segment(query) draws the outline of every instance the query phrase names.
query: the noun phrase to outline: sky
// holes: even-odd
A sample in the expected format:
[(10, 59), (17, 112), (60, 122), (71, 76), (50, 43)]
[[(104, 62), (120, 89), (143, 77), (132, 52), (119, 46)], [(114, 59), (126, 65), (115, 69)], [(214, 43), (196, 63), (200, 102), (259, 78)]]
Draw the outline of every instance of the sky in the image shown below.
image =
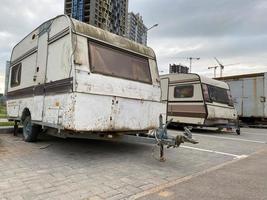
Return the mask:
[[(154, 49), (156, 53), (160, 73), (168, 73), (169, 64), (176, 64), (189, 65), (188, 57), (200, 57), (200, 61), (194, 61), (192, 67), (192, 72), (213, 77), (213, 71), (207, 68), (218, 65), (213, 57), (217, 57), (224, 65), (235, 64), (225, 68), (223, 75), (233, 75), (267, 71), (267, 0), (191, 0), (129, 0), (129, 11), (138, 12), (143, 16), (144, 23), (149, 27), (155, 24), (159, 24), (159, 26), (150, 30), (148, 34), (148, 45)], [(5, 62), (10, 59), (10, 55), (13, 47), (17, 43), (25, 36), (44, 21), (64, 12), (64, 0), (1, 0), (0, 15), (0, 93), (3, 92), (4, 84)]]

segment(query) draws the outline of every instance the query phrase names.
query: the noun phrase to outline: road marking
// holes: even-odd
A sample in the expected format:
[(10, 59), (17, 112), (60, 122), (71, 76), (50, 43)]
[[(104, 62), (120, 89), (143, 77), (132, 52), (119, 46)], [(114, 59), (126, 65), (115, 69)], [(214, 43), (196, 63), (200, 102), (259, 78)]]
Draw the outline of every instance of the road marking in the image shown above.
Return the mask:
[(188, 149), (190, 149), (204, 152), (213, 153), (223, 155), (234, 157), (235, 159), (239, 159), (248, 157), (248, 155), (239, 155), (228, 153), (218, 151), (206, 149), (198, 148), (189, 146), (181, 145), (180, 147)]
[(257, 135), (266, 136), (267, 138), (267, 134), (265, 133), (260, 133), (256, 132), (258, 133), (252, 132), (241, 131), (241, 135), (243, 133), (253, 135)]
[(245, 139), (235, 138), (223, 137), (219, 136), (207, 135), (196, 133), (193, 134), (196, 135), (206, 137), (214, 138), (223, 139), (237, 141), (251, 142), (254, 143), (267, 144), (267, 142), (265, 141), (251, 140)]

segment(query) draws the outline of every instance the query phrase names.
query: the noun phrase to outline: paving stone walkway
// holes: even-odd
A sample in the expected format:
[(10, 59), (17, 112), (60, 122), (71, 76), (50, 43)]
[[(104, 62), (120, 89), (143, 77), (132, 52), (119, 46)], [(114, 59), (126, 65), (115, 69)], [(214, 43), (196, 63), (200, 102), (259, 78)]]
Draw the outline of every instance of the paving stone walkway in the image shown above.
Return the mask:
[[(249, 154), (267, 145), (253, 142), (230, 140), (198, 136), (200, 144), (193, 147), (199, 147), (199, 149), (182, 148), (166, 150), (166, 155), (167, 161), (163, 163), (152, 158), (158, 154), (158, 148), (155, 148), (151, 145), (120, 143), (88, 140), (68, 139), (61, 139), (43, 135), (37, 143), (25, 143), (21, 137), (15, 137), (11, 134), (0, 134), (0, 199), (7, 200), (23, 200), (60, 199), (64, 200), (73, 199), (111, 199), (127, 199), (132, 198), (149, 190), (168, 183), (183, 177), (194, 174), (234, 159), (230, 154), (218, 154), (218, 152), (212, 152), (202, 151), (201, 148), (219, 150), (242, 155), (244, 153)], [(232, 136), (235, 140), (237, 136), (233, 135)], [(230, 150), (227, 146), (231, 146)]]

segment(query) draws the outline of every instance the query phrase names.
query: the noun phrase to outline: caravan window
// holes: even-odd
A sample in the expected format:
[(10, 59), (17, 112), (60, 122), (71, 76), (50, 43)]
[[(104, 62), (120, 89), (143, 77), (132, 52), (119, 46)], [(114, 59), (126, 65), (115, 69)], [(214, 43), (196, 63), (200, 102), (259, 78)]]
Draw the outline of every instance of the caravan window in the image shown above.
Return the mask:
[(108, 46), (92, 42), (89, 42), (89, 49), (90, 59), (91, 71), (93, 72), (116, 77), (128, 79), (132, 80), (151, 84), (152, 82), (149, 63), (147, 58), (128, 52), (110, 47)]
[(216, 102), (224, 104), (228, 104), (229, 103), (229, 99), (227, 89), (221, 88), (214, 86), (208, 85), (207, 84), (208, 88), (210, 99), (212, 102)]
[(192, 85), (183, 85), (181, 86), (176, 86), (174, 90), (174, 97), (177, 98), (192, 98), (194, 94), (194, 86)]
[(11, 68), (11, 87), (15, 87), (20, 85), (21, 79), (21, 63), (20, 63), (16, 65)]

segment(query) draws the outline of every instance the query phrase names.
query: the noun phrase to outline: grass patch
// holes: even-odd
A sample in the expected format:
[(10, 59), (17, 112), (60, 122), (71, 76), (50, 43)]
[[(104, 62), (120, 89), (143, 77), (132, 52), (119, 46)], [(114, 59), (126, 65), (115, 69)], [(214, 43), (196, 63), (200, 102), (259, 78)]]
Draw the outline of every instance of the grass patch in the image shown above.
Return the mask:
[(7, 118), (6, 114), (0, 114), (0, 119), (4, 119)]
[(2, 105), (0, 105), (0, 118), (6, 118), (7, 117), (6, 106)]
[(7, 126), (14, 126), (14, 122), (0, 122), (0, 127)]

